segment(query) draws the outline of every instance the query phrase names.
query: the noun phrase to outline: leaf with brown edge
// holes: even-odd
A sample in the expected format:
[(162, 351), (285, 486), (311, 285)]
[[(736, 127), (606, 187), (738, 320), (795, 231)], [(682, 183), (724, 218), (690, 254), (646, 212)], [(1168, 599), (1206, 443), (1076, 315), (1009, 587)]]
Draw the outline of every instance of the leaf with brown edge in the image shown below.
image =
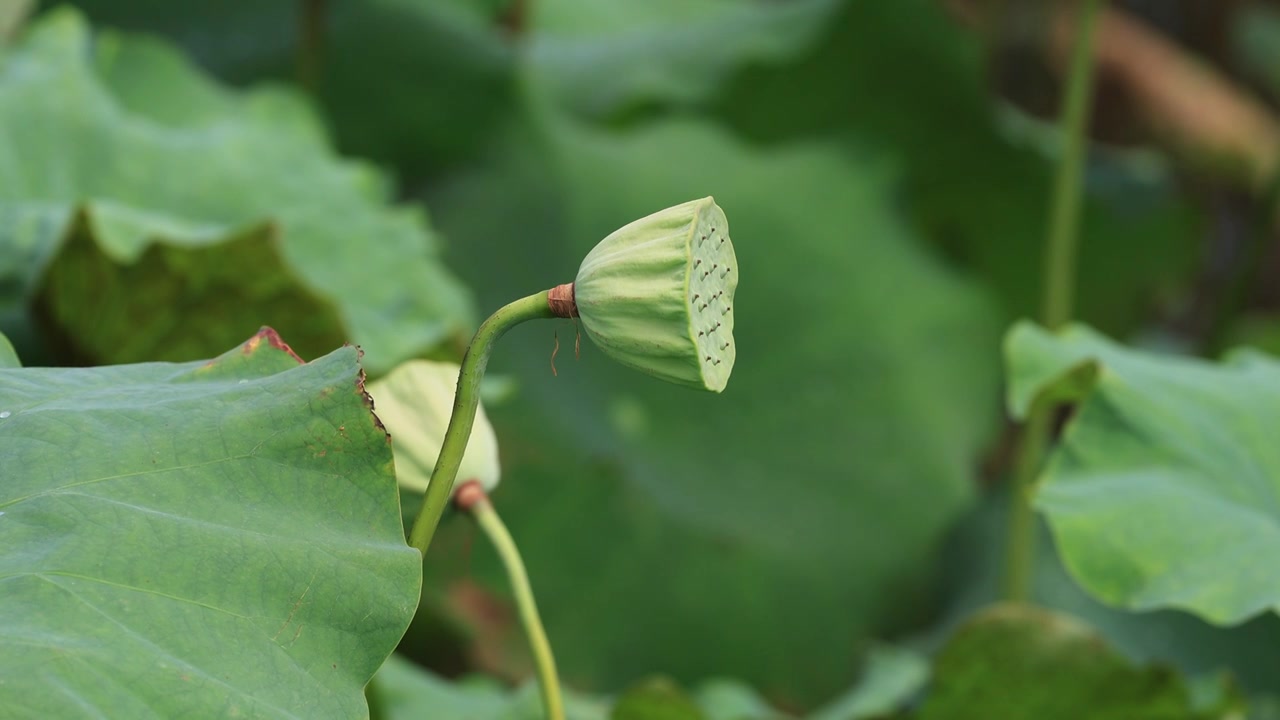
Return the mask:
[(0, 642), (21, 651), (0, 653), (0, 705), (10, 717), (212, 717), (349, 718), (368, 714), (363, 688), (401, 638), (418, 604), (422, 559), (404, 541), (391, 449), (360, 389), (359, 349), (347, 346), (304, 364), (270, 327), (210, 361), (96, 367), (0, 369), (0, 543)]

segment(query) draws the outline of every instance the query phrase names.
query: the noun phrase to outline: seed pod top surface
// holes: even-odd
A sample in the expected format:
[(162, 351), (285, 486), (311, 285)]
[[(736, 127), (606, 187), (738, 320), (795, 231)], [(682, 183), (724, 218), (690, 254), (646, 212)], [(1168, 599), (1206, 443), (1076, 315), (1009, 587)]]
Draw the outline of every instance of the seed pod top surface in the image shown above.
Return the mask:
[(725, 214), (710, 196), (663, 210), (619, 228), (598, 244), (583, 260), (574, 283), (574, 299), (585, 330), (594, 343), (618, 362), (668, 381), (720, 393), (726, 385), (737, 354), (732, 335), (734, 325), (732, 303), (737, 284), (738, 268)]
[[(397, 480), (401, 487), (416, 492), (425, 492), (436, 463), (451, 416), (460, 367), (453, 363), (413, 360), (399, 365), (385, 377), (370, 383), (366, 389), (374, 400), (376, 413), (391, 435)], [(500, 473), (496, 435), (486, 416), (483, 406), (479, 406), (454, 489), (454, 493), (467, 480), (478, 480), (486, 491), (492, 491), (498, 484)]]

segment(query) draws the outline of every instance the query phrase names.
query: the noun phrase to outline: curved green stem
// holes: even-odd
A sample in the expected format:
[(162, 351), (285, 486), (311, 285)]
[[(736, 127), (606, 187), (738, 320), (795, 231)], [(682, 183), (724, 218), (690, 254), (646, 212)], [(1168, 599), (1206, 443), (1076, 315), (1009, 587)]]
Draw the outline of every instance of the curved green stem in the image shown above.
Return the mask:
[(463, 358), (451, 417), (436, 464), (424, 496), (423, 502), (410, 533), (409, 544), (425, 555), (433, 535), (450, 497), (457, 473), (470, 436), (479, 400), (479, 388), (494, 342), (512, 327), (528, 320), (554, 317), (547, 303), (547, 290), (510, 303), (494, 313), (480, 326)]
[[(1046, 245), (1042, 321), (1049, 329), (1057, 329), (1069, 321), (1072, 315), (1082, 189), (1081, 182), (1085, 143), (1085, 128), (1093, 93), (1094, 38), (1102, 0), (1084, 0), (1079, 15), (1061, 122), (1063, 150), (1055, 181)], [(1035, 559), (1035, 526), (1032, 499), (1034, 485), (1052, 430), (1052, 407), (1034, 408), (1024, 428), (1018, 452), (1011, 503), (1004, 588), (1004, 595), (1007, 600), (1024, 601), (1030, 599)]]
[(518, 609), (534, 658), (546, 720), (564, 720), (563, 702), (553, 654), (538, 612), (527, 572), (513, 538), (488, 500), (484, 499), (473, 504), (469, 510), (496, 549), (509, 577)]

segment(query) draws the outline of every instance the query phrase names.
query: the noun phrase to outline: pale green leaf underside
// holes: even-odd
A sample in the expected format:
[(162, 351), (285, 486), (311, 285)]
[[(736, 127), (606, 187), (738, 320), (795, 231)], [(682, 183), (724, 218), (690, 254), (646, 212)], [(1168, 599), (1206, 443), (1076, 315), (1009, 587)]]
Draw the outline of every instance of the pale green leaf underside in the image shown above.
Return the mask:
[(21, 363), (11, 343), (5, 335), (0, 332), (0, 368), (16, 368), (21, 367)]
[(1280, 579), (1274, 559), (1280, 555), (1280, 444), (1275, 441), (1280, 421), (1280, 364), (1255, 353), (1238, 353), (1221, 364), (1126, 349), (1079, 325), (1054, 335), (1026, 323), (1012, 329), (1006, 344), (1010, 375), (1009, 403), (1016, 411), (1028, 408), (1039, 396), (1082, 399), (1043, 475), (1035, 504), (1046, 513), (1068, 569), (1085, 588), (1104, 601), (1135, 609), (1181, 607), (1217, 624), (1235, 624), (1264, 611), (1280, 608)]
[(404, 543), (390, 449), (363, 397), (356, 348), (346, 347), (302, 366), (271, 331), (266, 331), (215, 360), (177, 365), (162, 363), (82, 369), (0, 369), (0, 642), (0, 703), (6, 717), (209, 717), (350, 718), (365, 713), (362, 688), (403, 634), (418, 602), (420, 557)]
[[(460, 367), (453, 363), (422, 360), (412, 360), (398, 366), (386, 376), (369, 384), (368, 391), (374, 400), (380, 417), (392, 437), (397, 469), (397, 479), (401, 488), (423, 494), (430, 482), (452, 414)], [(477, 480), (489, 493), (497, 487), (501, 474), (497, 438), (482, 404), (477, 407), (473, 425), (458, 472), (454, 492), (463, 482)]]

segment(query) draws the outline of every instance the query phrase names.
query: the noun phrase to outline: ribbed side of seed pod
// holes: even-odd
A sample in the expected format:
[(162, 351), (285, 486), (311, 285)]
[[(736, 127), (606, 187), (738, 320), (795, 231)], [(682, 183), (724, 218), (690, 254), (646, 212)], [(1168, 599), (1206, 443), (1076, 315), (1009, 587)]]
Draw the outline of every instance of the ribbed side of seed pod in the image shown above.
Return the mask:
[(574, 291), (578, 312), (589, 338), (616, 361), (665, 380), (719, 393), (726, 385), (735, 360), (732, 302), (737, 283), (737, 264), (724, 211), (709, 197), (669, 208), (624, 226), (604, 239), (585, 257), (576, 277)]

